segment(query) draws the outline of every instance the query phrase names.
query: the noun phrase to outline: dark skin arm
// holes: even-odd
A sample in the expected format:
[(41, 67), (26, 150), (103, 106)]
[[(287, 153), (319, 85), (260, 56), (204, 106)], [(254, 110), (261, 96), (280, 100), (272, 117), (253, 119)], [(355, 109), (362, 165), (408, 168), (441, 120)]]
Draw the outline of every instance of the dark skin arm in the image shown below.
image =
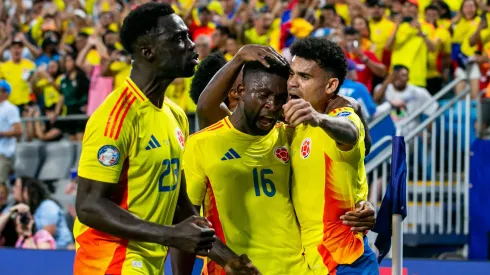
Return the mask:
[(256, 45), (246, 45), (240, 49), (232, 60), (219, 70), (208, 84), (200, 96), (197, 105), (196, 111), (199, 121), (199, 126), (203, 128), (217, 122), (229, 114), (220, 108), (220, 104), (225, 100), (242, 67), (246, 62), (257, 61), (261, 62), (264, 66), (269, 67), (269, 65), (265, 58), (270, 59), (280, 64), (287, 65), (287, 61), (271, 47)]
[(191, 252), (206, 256), (212, 247), (212, 243), (215, 241), (214, 230), (209, 228), (209, 222), (205, 219), (201, 217), (193, 216), (178, 224), (173, 226), (166, 226), (150, 222), (140, 219), (111, 200), (117, 194), (121, 194), (121, 189), (119, 184), (101, 182), (81, 177), (80, 176), (77, 192), (76, 209), (80, 222), (90, 227), (117, 237), (135, 241), (157, 243), (165, 246), (174, 247)]
[[(190, 253), (173, 248), (170, 249), (172, 265), (172, 270), (174, 275), (185, 275), (192, 274), (196, 253)], [(192, 204), (188, 197), (187, 193), (185, 176), (183, 172), (178, 202), (179, 206), (174, 217), (174, 224), (180, 222), (188, 217), (193, 215), (198, 216), (200, 211), (200, 207), (192, 205)], [(217, 238), (213, 244), (213, 248), (209, 251), (208, 257), (210, 258), (218, 264), (224, 267), (240, 258), (240, 257), (225, 245), (223, 243), (220, 239)], [(250, 261), (240, 266), (227, 267), (235, 271), (242, 269), (246, 269), (248, 274), (258, 274), (256, 268), (251, 265)]]

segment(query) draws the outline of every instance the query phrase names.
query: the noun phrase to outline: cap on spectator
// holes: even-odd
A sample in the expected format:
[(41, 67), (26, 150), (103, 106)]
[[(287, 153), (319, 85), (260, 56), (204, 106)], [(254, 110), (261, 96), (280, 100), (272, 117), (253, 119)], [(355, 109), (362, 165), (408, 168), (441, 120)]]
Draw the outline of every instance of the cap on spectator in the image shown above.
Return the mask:
[(0, 80), (0, 89), (1, 89), (9, 95), (10, 95), (11, 89), (11, 87), (9, 83), (5, 80)]
[(418, 7), (419, 5), (418, 0), (407, 0), (407, 2)]
[(86, 14), (83, 10), (79, 9), (75, 9), (77, 10), (74, 10), (73, 14), (76, 16), (80, 17), (80, 18), (84, 19), (86, 18)]
[(47, 46), (54, 45), (58, 45), (59, 41), (55, 38), (50, 36), (49, 37), (45, 39), (42, 43), (41, 47), (43, 48), (41, 49), (45, 49)]
[(215, 12), (217, 15), (222, 16), (224, 13), (223, 9), (220, 2), (216, 1), (211, 1), (208, 5), (209, 12), (210, 11)]
[(356, 64), (353, 60), (349, 59), (347, 59), (348, 66), (348, 70), (349, 72), (352, 71), (358, 71)]

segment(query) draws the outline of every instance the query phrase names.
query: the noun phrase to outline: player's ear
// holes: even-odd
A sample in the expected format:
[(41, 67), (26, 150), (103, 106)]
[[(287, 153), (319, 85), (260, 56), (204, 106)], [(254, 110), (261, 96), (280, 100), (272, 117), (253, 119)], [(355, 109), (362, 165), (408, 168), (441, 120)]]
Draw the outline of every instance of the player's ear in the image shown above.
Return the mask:
[(155, 56), (154, 53), (154, 49), (148, 45), (143, 45), (138, 47), (140, 54), (144, 59), (149, 61), (153, 60)]
[(332, 78), (334, 77), (330, 78), (329, 78), (325, 87), (325, 92), (329, 95), (333, 95), (339, 86), (339, 79), (337, 78)]

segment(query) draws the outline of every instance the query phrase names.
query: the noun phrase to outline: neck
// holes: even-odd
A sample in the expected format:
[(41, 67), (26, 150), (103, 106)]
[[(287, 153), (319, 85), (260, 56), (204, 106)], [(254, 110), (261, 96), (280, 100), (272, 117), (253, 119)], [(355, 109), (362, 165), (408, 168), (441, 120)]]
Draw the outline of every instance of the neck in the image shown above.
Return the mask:
[(259, 26), (255, 27), (256, 31), (258, 35), (263, 35), (267, 33), (267, 30), (265, 28), (261, 27), (257, 27)]
[(131, 71), (130, 77), (131, 79), (145, 95), (150, 101), (154, 105), (158, 108), (162, 108), (166, 89), (167, 89), (174, 79), (172, 78), (166, 78), (158, 75), (154, 69), (149, 68), (148, 64), (140, 64), (136, 62), (133, 62), (133, 68)]
[(17, 64), (21, 62), (21, 59), (12, 59), (13, 63)]
[(229, 117), (230, 121), (234, 127), (235, 128), (241, 132), (246, 133), (244, 134), (254, 135), (253, 131), (252, 130), (249, 126), (246, 119), (243, 109), (240, 108), (240, 106), (237, 106), (235, 110), (231, 116)]

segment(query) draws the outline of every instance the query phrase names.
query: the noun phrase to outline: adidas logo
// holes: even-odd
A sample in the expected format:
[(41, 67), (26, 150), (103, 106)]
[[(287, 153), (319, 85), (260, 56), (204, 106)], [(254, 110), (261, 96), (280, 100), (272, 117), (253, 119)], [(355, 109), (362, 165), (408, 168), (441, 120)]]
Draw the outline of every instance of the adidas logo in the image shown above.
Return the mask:
[(160, 143), (157, 140), (152, 134), (151, 136), (151, 140), (150, 138), (149, 145), (144, 149), (149, 150), (161, 147)]
[(242, 158), (240, 156), (234, 149), (230, 148), (227, 152), (223, 158), (221, 158), (222, 161), (236, 159)]

